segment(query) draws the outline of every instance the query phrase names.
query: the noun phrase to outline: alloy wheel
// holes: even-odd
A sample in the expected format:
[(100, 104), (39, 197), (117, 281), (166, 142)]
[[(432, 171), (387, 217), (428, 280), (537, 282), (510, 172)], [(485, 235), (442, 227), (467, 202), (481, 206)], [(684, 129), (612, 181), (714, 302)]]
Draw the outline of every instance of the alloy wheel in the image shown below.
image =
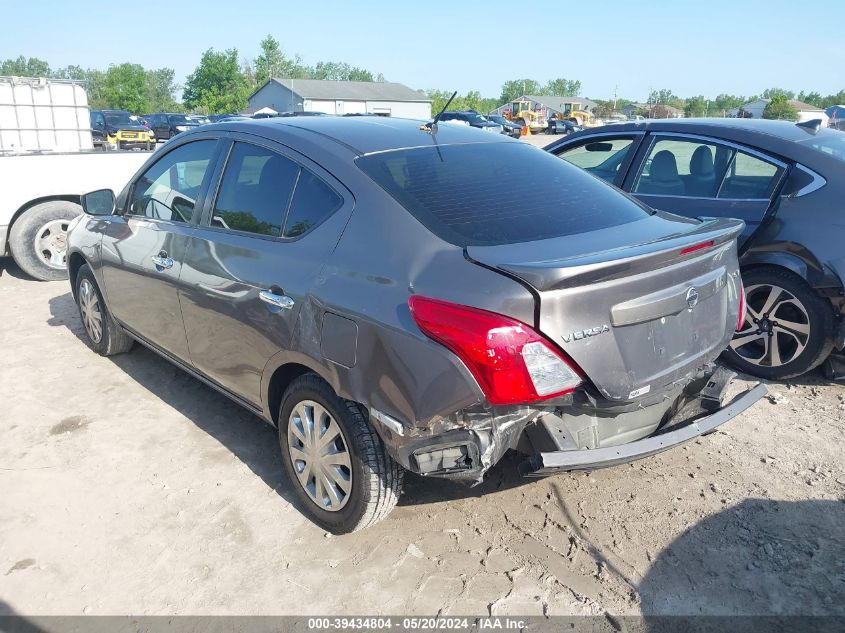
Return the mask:
[(352, 466), (347, 442), (340, 427), (329, 412), (320, 404), (310, 400), (303, 400), (295, 406), (290, 416), (287, 427), (288, 450), (298, 481), (309, 497), (320, 509), (333, 512), (342, 509), (349, 500), (352, 489)]
[(769, 284), (758, 284), (746, 287), (746, 301), (747, 309), (742, 328), (735, 334), (730, 346), (740, 356), (749, 363), (765, 367), (778, 367), (786, 364), (797, 358), (805, 349), (810, 337), (810, 321), (807, 309), (795, 296), (780, 286)]
[(98, 343), (102, 340), (103, 330), (103, 316), (96, 291), (92, 283), (88, 279), (84, 279), (80, 282), (79, 289), (79, 299), (78, 301), (84, 326), (88, 335), (94, 343)]
[(34, 250), (42, 261), (51, 268), (64, 269), (66, 265), (67, 243), (67, 231), (71, 220), (65, 219), (57, 219), (46, 223), (36, 232), (34, 242)]

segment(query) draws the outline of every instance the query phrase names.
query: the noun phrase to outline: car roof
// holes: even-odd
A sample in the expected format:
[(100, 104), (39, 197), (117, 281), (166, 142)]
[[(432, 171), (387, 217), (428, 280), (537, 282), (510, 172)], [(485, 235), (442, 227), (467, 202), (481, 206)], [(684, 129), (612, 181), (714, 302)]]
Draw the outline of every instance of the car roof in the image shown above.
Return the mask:
[(492, 135), (469, 126), (447, 125), (438, 126), (437, 133), (433, 134), (419, 128), (430, 121), (387, 117), (348, 117), (326, 116), (322, 117), (298, 117), (257, 119), (227, 123), (231, 129), (250, 133), (281, 141), (286, 129), (292, 128), (311, 133), (336, 142), (361, 155), (370, 153), (423, 146), (491, 142), (519, 142), (502, 135)]
[(735, 136), (746, 134), (758, 134), (770, 136), (789, 141), (805, 140), (812, 131), (788, 121), (742, 118), (684, 118), (682, 119), (649, 119), (616, 124), (607, 127), (607, 130), (620, 131), (663, 131), (685, 133), (714, 133), (718, 131)]

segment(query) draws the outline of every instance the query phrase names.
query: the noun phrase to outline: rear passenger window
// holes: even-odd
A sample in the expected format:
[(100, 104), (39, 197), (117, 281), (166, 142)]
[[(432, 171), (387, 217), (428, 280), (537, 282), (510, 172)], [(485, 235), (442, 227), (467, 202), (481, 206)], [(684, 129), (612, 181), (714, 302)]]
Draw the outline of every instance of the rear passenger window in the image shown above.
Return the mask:
[(305, 169), (302, 170), (285, 223), (284, 237), (295, 237), (301, 235), (320, 223), (328, 217), (342, 205), (343, 199), (317, 176)]
[(249, 144), (239, 142), (234, 144), (229, 156), (212, 215), (211, 226), (275, 237), (281, 237), (286, 211), (300, 168), (298, 164), (270, 150)]
[(779, 168), (773, 164), (739, 151), (730, 165), (718, 195), (719, 199), (766, 199), (770, 197), (778, 180)]
[(725, 170), (733, 153), (732, 149), (719, 145), (697, 141), (687, 140), (662, 139), (654, 143), (633, 188), (632, 193), (669, 196), (715, 198)]

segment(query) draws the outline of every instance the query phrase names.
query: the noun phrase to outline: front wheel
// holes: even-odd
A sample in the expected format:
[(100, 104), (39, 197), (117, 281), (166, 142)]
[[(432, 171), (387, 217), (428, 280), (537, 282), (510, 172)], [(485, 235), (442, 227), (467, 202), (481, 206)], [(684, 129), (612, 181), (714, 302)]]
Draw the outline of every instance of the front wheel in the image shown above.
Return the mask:
[(67, 251), (67, 232), (70, 221), (82, 213), (81, 205), (66, 201), (50, 201), (33, 206), (22, 214), (13, 224), (9, 236), (10, 249), (13, 257), (22, 270), (33, 278), (43, 281), (67, 279), (66, 257)]
[(780, 380), (796, 377), (815, 368), (825, 360), (833, 348), (834, 315), (830, 305), (799, 277), (790, 271), (772, 267), (760, 267), (743, 273), (746, 296), (747, 313), (742, 327), (735, 335), (725, 355), (726, 359), (739, 370), (765, 379)]
[(302, 508), (312, 521), (334, 534), (348, 533), (371, 526), (386, 517), (395, 505), (401, 492), (404, 471), (389, 455), (382, 441), (367, 420), (365, 410), (356, 403), (344, 400), (337, 396), (329, 385), (315, 374), (309, 373), (294, 380), (285, 392), (279, 413), (279, 439), (284, 470)]
[(134, 341), (113, 319), (106, 306), (92, 269), (85, 263), (79, 269), (75, 284), (76, 301), (81, 319), (86, 333), (85, 341), (94, 351), (103, 356), (110, 356), (130, 350), (133, 345)]

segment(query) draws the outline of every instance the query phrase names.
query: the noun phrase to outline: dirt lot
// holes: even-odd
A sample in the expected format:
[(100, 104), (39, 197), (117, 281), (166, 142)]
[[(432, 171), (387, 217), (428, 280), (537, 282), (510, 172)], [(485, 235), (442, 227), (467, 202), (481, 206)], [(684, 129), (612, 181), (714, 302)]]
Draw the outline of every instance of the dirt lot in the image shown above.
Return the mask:
[(639, 463), (586, 474), (566, 474), (542, 480), (519, 481), (509, 460), (493, 470), (480, 488), (472, 489), (412, 477), (398, 507), (385, 522), (363, 533), (332, 538), (302, 518), (283, 479), (273, 429), (143, 348), (109, 360), (95, 355), (81, 342), (82, 328), (66, 282), (41, 283), (25, 280), (9, 260), (0, 260), (0, 338), (4, 350), (0, 379), (0, 611), (28, 614), (457, 614), (631, 614), (648, 613), (845, 614), (845, 389), (814, 375), (790, 385), (770, 385), (770, 397), (708, 437)]

